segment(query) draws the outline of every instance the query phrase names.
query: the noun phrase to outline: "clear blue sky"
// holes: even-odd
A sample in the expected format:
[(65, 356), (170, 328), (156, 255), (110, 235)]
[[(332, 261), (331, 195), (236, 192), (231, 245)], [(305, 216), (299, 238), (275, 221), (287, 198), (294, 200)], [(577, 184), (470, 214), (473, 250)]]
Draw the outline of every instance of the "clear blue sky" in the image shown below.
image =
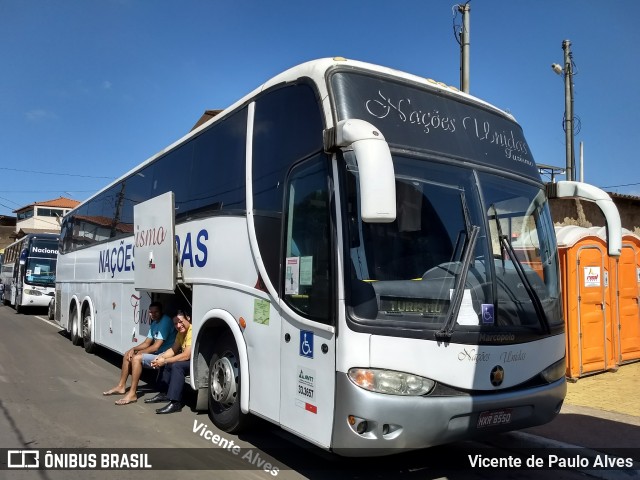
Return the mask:
[[(454, 35), (454, 23), (461, 24), (461, 15), (453, 16), (454, 0), (325, 0), (321, 1), (263, 0), (0, 0), (0, 215), (11, 215), (14, 208), (64, 195), (80, 201), (187, 133), (205, 110), (226, 107), (278, 72), (306, 60), (337, 55), (384, 65), (459, 86), (459, 48)], [(640, 196), (640, 172), (636, 144), (640, 136), (640, 96), (637, 82), (640, 77), (640, 3), (636, 0), (490, 0), (471, 0), (471, 93), (511, 112), (522, 125), (537, 163), (565, 166), (563, 78), (554, 74), (549, 65), (563, 62), (562, 40), (571, 39), (575, 66), (575, 113), (582, 127), (576, 137), (576, 163), (579, 141), (584, 142), (585, 180), (609, 191)]]

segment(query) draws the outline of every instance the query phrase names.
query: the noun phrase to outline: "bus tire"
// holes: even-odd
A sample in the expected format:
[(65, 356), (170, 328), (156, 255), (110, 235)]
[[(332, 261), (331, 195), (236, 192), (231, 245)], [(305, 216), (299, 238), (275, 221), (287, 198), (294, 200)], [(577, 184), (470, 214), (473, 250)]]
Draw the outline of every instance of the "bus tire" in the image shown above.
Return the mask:
[(249, 415), (242, 413), (240, 409), (240, 367), (238, 350), (232, 335), (227, 333), (217, 340), (214, 348), (214, 352), (209, 365), (209, 379), (208, 400), (209, 414), (214, 424), (220, 429), (228, 433), (239, 433), (247, 426)]
[(81, 344), (82, 340), (82, 336), (80, 334), (79, 327), (80, 329), (78, 317), (77, 310), (74, 309), (71, 314), (70, 325), (70, 337), (73, 345), (77, 346)]
[(55, 318), (55, 301), (52, 299), (49, 304), (48, 307), (48, 319), (50, 320), (54, 320)]
[(14, 308), (17, 314), (24, 314), (27, 309), (27, 306), (22, 305), (22, 296), (20, 295), (16, 295), (15, 303)]
[(88, 353), (93, 353), (96, 349), (96, 344), (92, 340), (92, 325), (91, 316), (89, 312), (85, 312), (83, 316), (82, 327), (82, 337), (85, 351)]

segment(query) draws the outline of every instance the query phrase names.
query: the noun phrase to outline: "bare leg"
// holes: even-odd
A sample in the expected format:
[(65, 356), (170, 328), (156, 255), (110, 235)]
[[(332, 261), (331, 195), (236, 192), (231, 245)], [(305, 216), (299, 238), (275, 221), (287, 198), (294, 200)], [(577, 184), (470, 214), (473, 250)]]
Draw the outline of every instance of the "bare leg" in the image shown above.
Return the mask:
[(142, 371), (142, 354), (135, 355), (130, 363), (131, 375), (132, 378), (131, 387), (125, 395), (120, 402), (120, 404), (135, 402), (137, 399), (137, 389), (139, 381)]
[(126, 384), (128, 377), (131, 373), (131, 363), (130, 358), (132, 355), (129, 351), (124, 353), (121, 371), (121, 376), (118, 384), (110, 390), (103, 392), (103, 395), (125, 394), (126, 390)]

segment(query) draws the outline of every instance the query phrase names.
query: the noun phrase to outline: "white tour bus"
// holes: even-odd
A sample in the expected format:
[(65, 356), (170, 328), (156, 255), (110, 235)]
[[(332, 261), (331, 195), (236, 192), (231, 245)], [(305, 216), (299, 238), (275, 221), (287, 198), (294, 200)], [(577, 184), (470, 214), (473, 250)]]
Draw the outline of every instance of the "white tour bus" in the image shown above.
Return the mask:
[(148, 328), (143, 314), (151, 298), (172, 304), (185, 297), (193, 308), (193, 343), (190, 382), (218, 428), (229, 433), (241, 430), (251, 415), (262, 417), (319, 446), (348, 456), (385, 454), (541, 424), (557, 416), (565, 395), (565, 330), (561, 306), (558, 260), (548, 197), (582, 198), (599, 204), (607, 220), (610, 253), (620, 254), (620, 219), (611, 199), (598, 188), (575, 182), (560, 182), (546, 189), (520, 127), (509, 114), (447, 85), (386, 68), (335, 57), (302, 64), (277, 76), (91, 197), (63, 218), (57, 276), (55, 319), (90, 351), (98, 344), (121, 353), (143, 339)]
[(55, 294), (56, 266), (58, 252), (59, 234), (28, 234), (5, 248), (0, 277), (3, 286), (2, 291), (2, 299), (4, 304), (13, 306), (18, 313), (25, 307), (47, 307)]

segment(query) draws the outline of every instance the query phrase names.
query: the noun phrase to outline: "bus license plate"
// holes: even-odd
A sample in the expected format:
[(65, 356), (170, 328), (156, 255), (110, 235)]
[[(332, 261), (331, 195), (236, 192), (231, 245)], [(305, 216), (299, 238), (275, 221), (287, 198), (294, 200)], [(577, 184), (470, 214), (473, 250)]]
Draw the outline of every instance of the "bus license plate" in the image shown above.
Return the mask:
[(509, 424), (511, 420), (511, 409), (502, 409), (504, 410), (486, 411), (480, 413), (477, 424), (477, 428)]

